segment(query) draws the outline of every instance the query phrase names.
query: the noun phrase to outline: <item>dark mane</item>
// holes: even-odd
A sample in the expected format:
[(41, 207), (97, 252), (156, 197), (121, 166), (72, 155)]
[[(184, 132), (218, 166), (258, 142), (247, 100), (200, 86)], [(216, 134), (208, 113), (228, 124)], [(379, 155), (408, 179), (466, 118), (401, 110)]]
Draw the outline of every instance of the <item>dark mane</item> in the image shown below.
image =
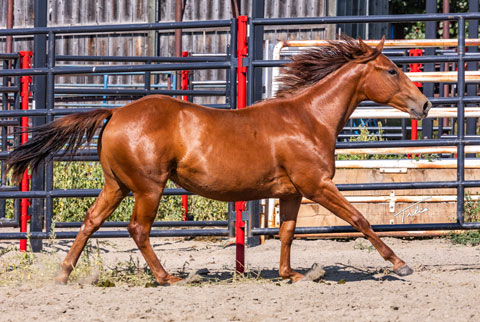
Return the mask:
[(381, 53), (374, 48), (367, 50), (362, 46), (360, 42), (350, 37), (343, 35), (340, 41), (328, 41), (328, 45), (318, 48), (310, 49), (302, 53), (292, 57), (292, 61), (284, 67), (283, 74), (279, 79), (281, 83), (280, 87), (276, 94), (276, 97), (286, 97), (291, 95), (301, 89), (313, 85), (348, 62), (355, 60), (362, 62), (368, 61), (377, 57)]

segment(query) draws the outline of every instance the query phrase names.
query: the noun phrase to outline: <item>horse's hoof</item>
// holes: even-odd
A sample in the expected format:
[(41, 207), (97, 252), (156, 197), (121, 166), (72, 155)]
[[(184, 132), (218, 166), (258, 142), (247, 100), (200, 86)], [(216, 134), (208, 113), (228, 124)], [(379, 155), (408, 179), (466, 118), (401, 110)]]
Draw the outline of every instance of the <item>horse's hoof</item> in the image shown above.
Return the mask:
[(56, 277), (55, 280), (55, 284), (58, 285), (66, 285), (68, 280), (69, 279), (65, 279), (60, 277)]
[(324, 278), (325, 274), (325, 270), (316, 263), (314, 263), (311, 268), (300, 281), (310, 281), (317, 282)]
[(399, 276), (406, 276), (410, 275), (414, 272), (412, 268), (405, 264), (405, 265), (395, 270), (394, 269), (394, 273), (398, 275)]
[(181, 278), (176, 276), (170, 275), (168, 278), (163, 281), (159, 281), (157, 280), (158, 285), (161, 286), (171, 286), (175, 284), (181, 285), (184, 281), (185, 280)]

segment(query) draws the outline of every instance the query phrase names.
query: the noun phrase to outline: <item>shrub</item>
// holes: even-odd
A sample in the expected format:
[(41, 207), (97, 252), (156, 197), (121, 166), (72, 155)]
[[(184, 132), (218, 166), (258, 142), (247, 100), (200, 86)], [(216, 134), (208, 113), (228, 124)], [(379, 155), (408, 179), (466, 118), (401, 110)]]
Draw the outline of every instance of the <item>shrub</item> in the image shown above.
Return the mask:
[[(99, 162), (55, 162), (54, 167), (54, 189), (102, 189), (104, 182), (103, 173)], [(59, 198), (54, 200), (54, 221), (60, 222), (83, 221), (86, 212), (93, 203), (96, 198)], [(192, 213), (195, 220), (224, 220), (227, 216), (227, 203), (211, 200), (198, 196), (191, 196), (189, 199), (189, 212)], [(183, 215), (181, 196), (164, 196), (160, 202), (157, 220), (181, 220)], [(126, 197), (119, 206), (109, 218), (108, 221), (129, 221), (133, 210), (134, 201), (132, 197)], [(174, 182), (167, 182), (167, 188), (171, 188), (175, 187)]]

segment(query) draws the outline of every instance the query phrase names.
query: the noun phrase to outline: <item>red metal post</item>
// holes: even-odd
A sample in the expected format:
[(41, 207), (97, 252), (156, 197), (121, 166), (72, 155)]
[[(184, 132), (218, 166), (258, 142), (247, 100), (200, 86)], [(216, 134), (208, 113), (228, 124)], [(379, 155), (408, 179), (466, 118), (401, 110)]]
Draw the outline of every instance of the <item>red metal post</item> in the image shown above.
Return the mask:
[[(181, 90), (188, 90), (189, 88), (189, 75), (190, 71), (188, 70), (182, 70), (181, 75)], [(182, 57), (188, 57), (189, 55), (190, 54), (186, 51), (183, 51), (182, 53)], [(184, 95), (183, 97), (182, 95), (182, 99), (187, 101), (188, 100), (188, 96)]]
[[(411, 140), (417, 140), (418, 125), (418, 121), (416, 120), (411, 120)], [(421, 72), (423, 67), (423, 64), (419, 64), (415, 63), (413, 64), (409, 64), (410, 70), (410, 72)], [(409, 52), (409, 56), (423, 56), (423, 52), (422, 49), (410, 49)], [(414, 82), (414, 84), (418, 87), (422, 87), (423, 85), (424, 84), (418, 82)]]
[[(238, 16), (238, 38), (237, 51), (238, 61), (237, 76), (238, 80), (237, 89), (237, 108), (241, 109), (246, 107), (247, 89), (247, 67), (243, 65), (243, 58), (247, 57), (248, 53), (247, 28), (248, 20), (248, 16)], [(236, 222), (235, 226), (236, 230), (236, 272), (242, 274), (244, 273), (245, 265), (245, 224), (242, 218), (242, 214), (245, 209), (246, 202), (243, 201), (235, 203), (236, 217)]]
[[(21, 99), (21, 110), (28, 110), (29, 106), (29, 98), (31, 94), (29, 86), (33, 79), (29, 76), (22, 76), (20, 80), (21, 84), (21, 91), (20, 95)], [(20, 205), (20, 232), (27, 232), (28, 210), (30, 202), (28, 198), (22, 198)], [(32, 51), (20, 51), (21, 63), (22, 69), (27, 69), (31, 67)], [(28, 135), (25, 131), (28, 127), (28, 117), (22, 117), (21, 120), (22, 133), (21, 136), (21, 144), (26, 143), (28, 139)], [(28, 170), (26, 170), (22, 179), (20, 187), (21, 191), (29, 191), (29, 181)], [(27, 242), (25, 238), (20, 241), (20, 251), (24, 252), (27, 248)]]
[[(189, 88), (189, 72), (191, 71), (186, 70), (182, 70), (181, 75), (181, 90), (188, 90)], [(184, 221), (188, 221), (188, 196), (186, 195), (182, 195), (183, 218)], [(182, 53), (182, 57), (188, 57), (189, 55), (188, 51), (183, 51)], [(183, 94), (182, 99), (183, 100), (188, 101), (188, 96)]]

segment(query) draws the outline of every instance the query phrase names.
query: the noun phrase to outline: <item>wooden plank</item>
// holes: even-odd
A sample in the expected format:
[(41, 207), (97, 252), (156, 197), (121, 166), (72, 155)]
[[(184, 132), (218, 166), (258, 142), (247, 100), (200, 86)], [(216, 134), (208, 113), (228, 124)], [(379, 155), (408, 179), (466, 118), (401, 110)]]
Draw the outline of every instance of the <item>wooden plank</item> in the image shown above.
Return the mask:
[(148, 4), (143, 1), (139, 0), (136, 0), (134, 6), (135, 4), (135, 10), (134, 8), (135, 15), (134, 13), (135, 21), (141, 21), (148, 22), (148, 21), (147, 17), (149, 16), (145, 9), (146, 8)]
[[(456, 169), (410, 169), (405, 173), (382, 173), (380, 169), (337, 169), (333, 181), (337, 184), (375, 183), (413, 182), (444, 181), (456, 181)], [(456, 189), (435, 189), (395, 190), (395, 195), (456, 195)], [(345, 195), (383, 195), (388, 193), (380, 190), (374, 191), (347, 191), (341, 192)], [(480, 175), (479, 169), (465, 169), (465, 178), (468, 180), (478, 179)], [(480, 191), (480, 188), (473, 188), (473, 192)]]
[(6, 28), (7, 27), (7, 23), (8, 5), (8, 0), (0, 0), (0, 25), (2, 28)]
[[(384, 43), (384, 48), (396, 48), (437, 47), (458, 47), (458, 39), (390, 39), (392, 40), (387, 39)], [(284, 47), (310, 47), (325, 46), (329, 43), (325, 40), (302, 40), (298, 39), (287, 42)], [(465, 46), (480, 46), (480, 39), (465, 39)], [(366, 44), (372, 46), (376, 46), (380, 40), (364, 40)]]
[[(457, 152), (457, 148), (454, 146), (443, 146), (441, 147), (437, 146), (435, 147), (416, 147), (388, 148), (372, 148), (366, 149), (362, 148), (350, 149), (336, 149), (335, 152), (336, 155), (349, 155), (372, 154), (376, 155), (381, 154), (398, 154), (402, 155), (407, 154), (434, 154), (447, 153), (454, 154)], [(465, 153), (480, 153), (480, 146), (465, 146)], [(466, 160), (466, 165), (470, 163), (470, 160)]]
[[(417, 204), (413, 203), (396, 203), (395, 212), (390, 212), (390, 205), (387, 203), (374, 204), (370, 203), (356, 203), (355, 208), (361, 212), (369, 222), (373, 225), (404, 224), (439, 223), (445, 223), (456, 222), (456, 203), (452, 202), (431, 203), (423, 202)], [(296, 227), (329, 226), (337, 226), (346, 225), (347, 223), (317, 204), (303, 204), (300, 208)]]
[(111, 16), (112, 22), (116, 22), (115, 23), (119, 22), (120, 18), (119, 8), (119, 4), (118, 1), (111, 1)]
[[(14, 6), (14, 28), (19, 28), (26, 27), (26, 23), (25, 10), (26, 1), (24, 0), (22, 1), (17, 1)], [(6, 24), (6, 19), (5, 22)]]
[(95, 0), (86, 0), (86, 18), (85, 20), (86, 24), (93, 24), (97, 23), (97, 6), (101, 5), (101, 2), (97, 3), (97, 1)]
[(98, 0), (96, 1), (97, 5), (96, 18), (97, 23), (103, 23), (108, 22), (107, 16), (108, 17), (109, 17), (107, 13), (108, 13), (108, 7), (107, 3), (110, 3), (110, 1), (104, 0)]

